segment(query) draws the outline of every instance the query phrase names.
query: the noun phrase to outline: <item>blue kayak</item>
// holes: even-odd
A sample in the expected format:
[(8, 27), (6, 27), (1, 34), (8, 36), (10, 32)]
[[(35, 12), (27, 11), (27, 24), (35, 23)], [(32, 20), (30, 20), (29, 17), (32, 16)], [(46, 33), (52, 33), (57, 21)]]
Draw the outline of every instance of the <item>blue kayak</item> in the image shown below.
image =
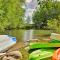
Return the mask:
[(16, 37), (14, 37), (7, 35), (0, 35), (0, 52), (4, 52), (5, 51), (9, 48), (13, 46), (15, 43), (16, 45)]

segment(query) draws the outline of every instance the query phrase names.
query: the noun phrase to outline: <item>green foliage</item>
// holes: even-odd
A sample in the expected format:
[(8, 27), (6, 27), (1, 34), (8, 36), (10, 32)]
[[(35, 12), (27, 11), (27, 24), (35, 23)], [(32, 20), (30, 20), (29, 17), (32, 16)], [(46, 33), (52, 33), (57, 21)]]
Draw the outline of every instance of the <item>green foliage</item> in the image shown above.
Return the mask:
[(22, 16), (23, 18), (24, 13), (24, 9), (21, 7), (23, 2), (25, 1), (23, 0), (0, 0), (0, 29), (4, 30), (6, 27), (8, 29), (20, 27), (23, 23)]
[[(55, 19), (48, 20), (48, 23), (47, 23), (49, 27), (50, 28), (55, 29), (57, 28), (57, 23), (59, 22)], [(53, 27), (54, 27), (55, 28), (53, 28)]]
[(50, 29), (54, 29), (56, 32), (60, 32), (60, 17), (57, 18), (59, 19), (52, 19), (47, 21), (47, 24)]
[(43, 26), (42, 27), (47, 25), (47, 20), (56, 19), (57, 19), (60, 13), (60, 2), (51, 0), (43, 0), (43, 1), (39, 3), (39, 7), (35, 13), (34, 12), (33, 18), (33, 22), (36, 24), (34, 25), (39, 24), (39, 26), (41, 22), (43, 22)]

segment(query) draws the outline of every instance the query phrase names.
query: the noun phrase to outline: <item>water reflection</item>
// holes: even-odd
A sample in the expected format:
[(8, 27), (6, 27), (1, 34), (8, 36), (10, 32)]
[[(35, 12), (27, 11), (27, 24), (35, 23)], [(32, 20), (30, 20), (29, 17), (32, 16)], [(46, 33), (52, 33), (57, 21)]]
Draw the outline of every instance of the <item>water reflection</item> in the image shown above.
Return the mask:
[(33, 38), (33, 30), (31, 29), (29, 30), (25, 30), (24, 37), (23, 38), (24, 42), (27, 42), (25, 44), (29, 43), (27, 41), (34, 39)]

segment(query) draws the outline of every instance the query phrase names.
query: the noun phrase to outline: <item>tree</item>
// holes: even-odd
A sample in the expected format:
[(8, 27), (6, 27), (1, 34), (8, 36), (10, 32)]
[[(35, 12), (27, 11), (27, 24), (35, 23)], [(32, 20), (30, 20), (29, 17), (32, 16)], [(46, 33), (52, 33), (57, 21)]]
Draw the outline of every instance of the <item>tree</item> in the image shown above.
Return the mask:
[(44, 0), (39, 2), (39, 7), (35, 13), (33, 15), (33, 22), (36, 24), (34, 25), (39, 24), (39, 26), (41, 22), (43, 22), (43, 26), (41, 27), (46, 26), (47, 26), (47, 20), (54, 19), (54, 18), (57, 19), (59, 14), (60, 14), (60, 2), (51, 0)]
[(24, 4), (24, 0), (0, 0), (0, 27), (1, 29), (10, 28), (17, 28), (19, 26), (20, 27), (21, 26), (23, 22), (22, 18), (24, 14), (24, 9), (22, 7), (23, 2)]

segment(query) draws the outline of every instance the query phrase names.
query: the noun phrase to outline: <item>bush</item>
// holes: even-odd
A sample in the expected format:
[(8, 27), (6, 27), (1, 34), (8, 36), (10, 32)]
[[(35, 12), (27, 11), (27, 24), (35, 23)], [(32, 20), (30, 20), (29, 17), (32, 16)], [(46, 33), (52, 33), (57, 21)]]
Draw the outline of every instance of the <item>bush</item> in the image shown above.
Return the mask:
[(48, 28), (55, 30), (56, 32), (60, 32), (60, 23), (58, 19), (52, 19), (47, 21)]
[[(33, 14), (33, 21), (36, 26), (38, 26), (38, 29), (39, 27), (45, 27), (40, 24), (43, 23), (43, 25), (47, 26), (47, 20), (50, 20), (49, 22), (51, 22), (52, 21), (51, 25), (53, 22), (54, 21), (54, 23), (57, 23), (55, 22), (55, 19), (57, 19), (57, 17), (60, 15), (60, 2), (58, 2), (57, 0), (56, 1), (53, 1), (53, 0), (43, 0), (43, 1), (38, 0), (41, 2), (39, 3), (39, 8), (34, 12), (34, 14)], [(51, 19), (53, 19), (51, 20)], [(52, 21), (52, 20), (54, 20)], [(41, 26), (40, 25), (41, 25)], [(55, 28), (54, 29), (55, 29)]]

